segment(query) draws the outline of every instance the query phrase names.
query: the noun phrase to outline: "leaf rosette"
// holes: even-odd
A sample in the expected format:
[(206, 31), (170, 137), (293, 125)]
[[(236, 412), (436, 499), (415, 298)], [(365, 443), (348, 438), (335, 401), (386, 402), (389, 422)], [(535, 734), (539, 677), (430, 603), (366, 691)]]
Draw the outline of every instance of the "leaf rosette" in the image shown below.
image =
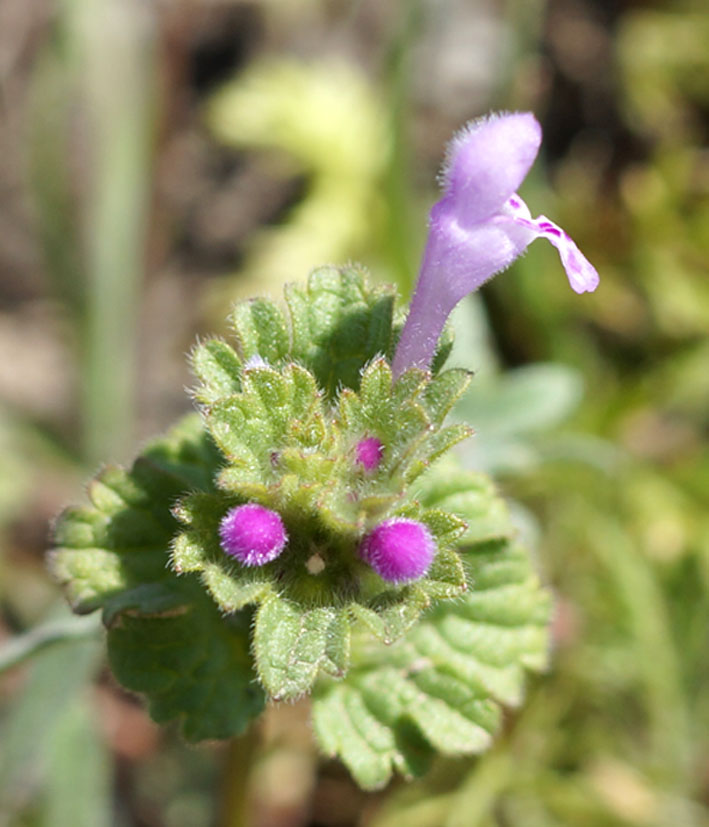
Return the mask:
[[(516, 545), (506, 510), (486, 479), (435, 460), (471, 432), (467, 425), (445, 425), (446, 415), (471, 382), (469, 372), (457, 369), (431, 373), (411, 368), (394, 381), (389, 363), (398, 333), (392, 289), (368, 286), (359, 269), (321, 268), (304, 285), (286, 288), (286, 310), (263, 298), (236, 305), (231, 316), (235, 344), (216, 339), (199, 342), (192, 354), (198, 411), (145, 449), (130, 470), (106, 467), (89, 486), (90, 507), (68, 508), (58, 520), (51, 564), (77, 613), (102, 609), (113, 671), (126, 688), (146, 694), (155, 720), (179, 719), (187, 739), (224, 738), (243, 730), (268, 699), (290, 699), (314, 692), (314, 729), (325, 751), (342, 758), (363, 786), (381, 786), (394, 770), (415, 775), (434, 751), (458, 753), (483, 749), (497, 723), (500, 703), (515, 703), (521, 693), (523, 668), (541, 668), (546, 648), (547, 596), (534, 576), (528, 554)], [(420, 579), (396, 584), (382, 579), (359, 554), (363, 540), (376, 525), (397, 517), (422, 523), (436, 545), (432, 562)], [(246, 566), (224, 551), (219, 528), (230, 509), (252, 502), (278, 513), (288, 535), (284, 549), (263, 566)], [(361, 463), (357, 449), (365, 439), (382, 448), (375, 462)]]
[[(413, 369), (394, 382), (387, 357), (393, 348), (393, 294), (386, 288), (369, 289), (360, 271), (323, 269), (313, 272), (306, 288), (290, 287), (287, 291), (288, 316), (274, 303), (261, 298), (236, 306), (231, 318), (237, 347), (215, 339), (198, 344), (191, 357), (200, 384), (194, 391), (208, 429), (224, 460), (215, 478), (217, 491), (190, 493), (173, 511), (185, 527), (173, 544), (171, 559), (175, 572), (197, 574), (220, 609), (229, 614), (255, 603), (254, 654), (259, 677), (268, 694), (277, 699), (297, 697), (309, 691), (320, 670), (339, 678), (348, 671), (352, 622), (362, 621), (387, 644), (399, 637), (434, 600), (459, 596), (466, 590), (465, 574), (453, 546), (466, 524), (452, 513), (425, 507), (412, 495), (412, 485), (436, 458), (471, 432), (467, 425), (444, 426), (444, 417), (471, 381), (467, 370), (450, 370), (435, 376)], [(397, 587), (379, 578), (358, 554), (363, 537), (380, 521), (396, 516), (423, 522), (435, 541), (437, 552), (424, 578)], [(223, 553), (218, 526), (230, 508), (253, 501), (280, 514), (290, 539), (283, 553), (266, 565), (249, 568)], [(357, 459), (357, 444), (373, 437), (383, 448), (375, 469), (366, 469)]]

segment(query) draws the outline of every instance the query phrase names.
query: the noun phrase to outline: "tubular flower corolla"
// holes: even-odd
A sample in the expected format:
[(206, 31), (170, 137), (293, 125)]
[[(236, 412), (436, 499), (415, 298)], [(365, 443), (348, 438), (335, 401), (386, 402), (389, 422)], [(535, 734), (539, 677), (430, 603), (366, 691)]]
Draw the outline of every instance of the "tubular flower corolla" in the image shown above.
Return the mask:
[(545, 216), (532, 217), (528, 208), (516, 192), (537, 156), (541, 141), (541, 127), (532, 113), (503, 113), (472, 122), (452, 140), (442, 177), (443, 195), (431, 210), (429, 232), (418, 281), (407, 319), (392, 363), (395, 377), (410, 367), (429, 368), (445, 321), (457, 303), (497, 273), (506, 268), (537, 238), (545, 238), (557, 248), (572, 288), (577, 293), (596, 290), (599, 280), (598, 273), (567, 234)]

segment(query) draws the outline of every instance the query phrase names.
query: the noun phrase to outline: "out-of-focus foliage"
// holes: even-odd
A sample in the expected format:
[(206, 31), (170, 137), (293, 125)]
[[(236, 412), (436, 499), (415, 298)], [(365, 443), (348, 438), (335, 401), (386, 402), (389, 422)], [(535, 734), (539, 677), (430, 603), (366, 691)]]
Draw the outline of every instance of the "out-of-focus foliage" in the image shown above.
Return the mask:
[(338, 60), (311, 62), (271, 58), (258, 63), (220, 90), (210, 103), (207, 119), (217, 139), (235, 147), (263, 153), (274, 172), (304, 178), (304, 198), (292, 208), (284, 224), (263, 229), (249, 242), (248, 257), (239, 270), (240, 291), (260, 291), (298, 278), (319, 263), (340, 262), (371, 253), (372, 243), (380, 233), (385, 208), (379, 190), (390, 143), (383, 108), (373, 88), (353, 64)]

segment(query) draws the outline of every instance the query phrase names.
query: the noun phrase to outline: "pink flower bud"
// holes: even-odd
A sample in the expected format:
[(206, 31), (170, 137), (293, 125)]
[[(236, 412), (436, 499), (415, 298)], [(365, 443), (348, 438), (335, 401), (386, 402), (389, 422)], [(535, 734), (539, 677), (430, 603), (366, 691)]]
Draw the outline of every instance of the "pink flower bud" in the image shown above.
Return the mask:
[(250, 503), (230, 509), (221, 522), (219, 531), (221, 540), (221, 546), (225, 553), (236, 558), (245, 566), (261, 566), (275, 559), (283, 550), (288, 540), (286, 530), (279, 514), (258, 504)]
[(381, 578), (394, 583), (401, 583), (417, 579), (424, 575), (431, 563), (436, 549), (435, 543), (427, 527), (419, 521), (403, 518), (395, 518), (379, 523), (363, 540), (360, 547), (360, 555), (374, 570)]
[(356, 454), (357, 462), (368, 472), (375, 470), (380, 464), (384, 448), (382, 442), (376, 437), (368, 437), (359, 441), (356, 447)]

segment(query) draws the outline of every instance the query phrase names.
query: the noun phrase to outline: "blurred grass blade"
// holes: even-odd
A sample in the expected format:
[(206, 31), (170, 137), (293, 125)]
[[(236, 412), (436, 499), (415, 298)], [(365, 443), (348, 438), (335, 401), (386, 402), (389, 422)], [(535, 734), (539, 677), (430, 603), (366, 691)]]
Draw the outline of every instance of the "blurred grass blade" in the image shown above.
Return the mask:
[(98, 637), (100, 623), (98, 615), (80, 617), (70, 617), (63, 620), (50, 622), (32, 629), (26, 633), (11, 639), (0, 648), (0, 674), (16, 666), (35, 655), (42, 650), (53, 645), (75, 640), (79, 640)]
[(75, 324), (80, 324), (85, 308), (85, 275), (79, 240), (80, 236), (75, 198), (77, 181), (72, 180), (73, 165), (69, 162), (69, 135), (72, 89), (72, 73), (69, 69), (70, 60), (68, 48), (58, 33), (35, 62), (30, 100), (30, 122), (27, 155), (29, 181), (36, 215), (39, 240), (44, 256), (44, 268), (54, 292), (63, 302)]
[[(17, 694), (8, 711), (2, 735), (2, 750), (0, 754), (0, 815), (16, 813), (31, 799), (48, 766), (49, 749), (55, 729), (63, 725), (62, 719), (74, 705), (78, 696), (86, 706), (84, 692), (99, 665), (102, 646), (99, 642), (82, 640), (64, 643), (40, 653), (32, 664), (30, 674), (22, 692)], [(70, 819), (67, 824), (77, 823)]]
[(47, 781), (45, 792), (43, 827), (108, 827), (111, 822), (111, 764), (106, 746), (102, 742), (94, 724), (91, 707), (84, 693), (79, 693), (57, 721), (48, 744)]
[(120, 460), (128, 448), (132, 431), (136, 358), (136, 326), (142, 277), (150, 191), (154, 97), (154, 21), (150, 11), (137, 0), (62, 0), (53, 38), (38, 60), (35, 75), (29, 153), (30, 172), (47, 269), (57, 295), (65, 302), (77, 324), (83, 357), (84, 458), (92, 464), (108, 456)]
[(150, 173), (154, 64), (152, 19), (143, 4), (132, 0), (72, 0), (70, 7), (81, 56), (81, 70), (92, 150), (90, 192), (85, 208), (85, 236), (87, 240), (88, 287), (85, 392), (84, 397), (86, 456), (90, 462), (109, 455), (119, 458), (129, 445), (133, 417), (136, 351), (136, 324), (142, 275), (148, 206)]

